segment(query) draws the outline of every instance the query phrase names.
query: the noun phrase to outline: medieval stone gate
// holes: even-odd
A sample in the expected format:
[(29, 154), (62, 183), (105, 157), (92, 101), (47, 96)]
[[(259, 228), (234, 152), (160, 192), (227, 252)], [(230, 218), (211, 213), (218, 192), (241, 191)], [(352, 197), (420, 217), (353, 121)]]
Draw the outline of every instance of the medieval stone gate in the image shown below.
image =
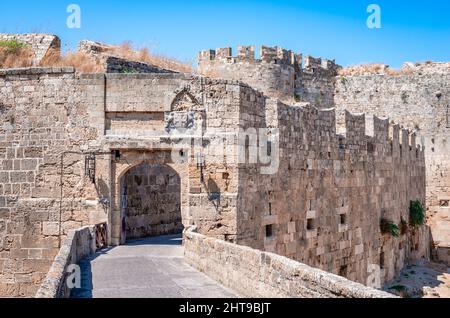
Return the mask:
[(111, 170), (112, 178), (112, 194), (111, 211), (108, 217), (108, 224), (110, 224), (109, 241), (111, 245), (117, 245), (124, 244), (127, 239), (134, 239), (151, 236), (180, 233), (185, 226), (189, 225), (188, 204), (188, 166), (184, 163), (174, 163), (171, 157), (171, 150), (165, 149), (117, 149), (115, 158), (112, 162)]

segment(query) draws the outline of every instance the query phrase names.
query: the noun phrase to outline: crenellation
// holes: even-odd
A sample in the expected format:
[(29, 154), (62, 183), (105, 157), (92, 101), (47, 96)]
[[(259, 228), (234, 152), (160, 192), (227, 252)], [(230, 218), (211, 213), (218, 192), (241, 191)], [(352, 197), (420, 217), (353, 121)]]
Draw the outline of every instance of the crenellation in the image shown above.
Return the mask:
[(409, 142), (411, 147), (413, 150), (416, 149), (417, 145), (416, 144), (416, 140), (417, 136), (416, 132), (412, 132), (410, 135), (410, 142)]
[(302, 54), (295, 54), (293, 51), (284, 49), (276, 46), (274, 47), (260, 46), (260, 58), (256, 60), (255, 46), (237, 46), (237, 55), (233, 56), (233, 51), (231, 47), (199, 51), (198, 58), (199, 62), (214, 61), (220, 61), (234, 64), (240, 62), (254, 63), (256, 65), (261, 63), (276, 64), (296, 67), (302, 64)]
[(202, 51), (199, 54), (199, 60), (198, 69), (199, 73), (206, 76), (237, 80), (241, 81), (263, 92), (269, 97), (279, 98), (288, 102), (309, 102), (317, 106), (326, 104), (328, 109), (334, 107), (331, 94), (332, 90), (332, 79), (340, 67), (333, 61), (306, 56), (303, 64), (303, 54), (297, 54), (290, 50), (275, 46), (273, 47), (261, 46), (259, 59), (255, 58), (254, 46), (239, 46), (237, 56), (233, 57), (230, 48), (224, 49), (218, 58), (217, 51), (223, 49)]
[(305, 58), (304, 65), (305, 69), (316, 69), (323, 68), (322, 59), (320, 58), (316, 58), (309, 55), (308, 54)]
[(247, 62), (251, 63), (255, 61), (255, 47), (253, 46), (238, 46), (237, 51), (237, 56), (236, 60), (239, 62)]
[(386, 144), (389, 138), (389, 119), (387, 118), (380, 118), (376, 116), (373, 117), (374, 125), (373, 123), (374, 129), (374, 135), (375, 139), (378, 143), (385, 144)]
[(228, 48), (218, 48), (216, 51), (215, 58), (219, 60), (223, 60), (230, 61), (230, 60), (232, 57), (232, 48), (230, 47), (226, 47)]
[(402, 128), (400, 132), (401, 139), (400, 143), (401, 147), (401, 154), (402, 158), (408, 158), (408, 155), (411, 149), (410, 148), (410, 133), (409, 129), (405, 128)]
[(216, 55), (216, 51), (214, 50), (204, 50), (199, 53), (199, 61), (210, 61), (214, 60)]
[(352, 141), (359, 140), (363, 140), (366, 135), (366, 123), (365, 114), (353, 114), (348, 111), (345, 111), (345, 124), (346, 130), (345, 134), (347, 139)]
[(278, 47), (277, 50), (277, 63), (285, 64), (289, 65), (293, 65), (295, 64), (295, 60), (293, 60), (295, 56), (292, 54), (295, 54), (291, 51), (281, 48)]
[(325, 133), (332, 135), (336, 135), (336, 112), (334, 108), (330, 108), (332, 109), (318, 109), (318, 119), (321, 124), (320, 126), (324, 128)]
[(268, 63), (273, 63), (278, 57), (278, 52), (277, 47), (273, 47), (261, 46), (261, 50), (260, 54), (261, 58), (262, 61)]

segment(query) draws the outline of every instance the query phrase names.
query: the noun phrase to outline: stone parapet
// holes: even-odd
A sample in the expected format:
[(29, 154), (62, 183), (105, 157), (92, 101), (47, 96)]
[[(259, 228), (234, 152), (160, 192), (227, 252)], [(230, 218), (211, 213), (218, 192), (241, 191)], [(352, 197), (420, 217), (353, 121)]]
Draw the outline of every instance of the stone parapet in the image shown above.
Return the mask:
[(71, 230), (63, 242), (59, 253), (56, 257), (47, 275), (36, 294), (35, 298), (69, 298), (71, 290), (67, 285), (68, 270), (68, 266), (77, 264), (80, 260), (95, 252), (95, 244), (96, 240), (95, 235), (95, 226), (90, 226), (75, 230)]
[(190, 228), (184, 232), (185, 260), (191, 265), (226, 286), (247, 297), (261, 298), (396, 298), (394, 295), (365, 286), (348, 280), (342, 277), (313, 268), (282, 256), (257, 250), (209, 237), (196, 233)]

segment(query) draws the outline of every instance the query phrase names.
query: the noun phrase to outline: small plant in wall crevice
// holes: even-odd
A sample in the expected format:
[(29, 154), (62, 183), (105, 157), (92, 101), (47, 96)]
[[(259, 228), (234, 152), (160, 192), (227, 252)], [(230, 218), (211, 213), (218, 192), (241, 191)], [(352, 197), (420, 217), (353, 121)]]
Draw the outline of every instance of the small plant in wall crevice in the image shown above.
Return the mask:
[(401, 98), (403, 103), (406, 104), (408, 103), (408, 99), (409, 97), (408, 93), (404, 91), (403, 93), (402, 91)]
[(400, 235), (399, 227), (393, 222), (384, 218), (380, 220), (380, 229), (382, 234), (388, 234), (394, 237), (399, 237)]
[(415, 227), (423, 225), (425, 222), (425, 212), (421, 202), (418, 200), (414, 201), (411, 201), (410, 206), (410, 224)]

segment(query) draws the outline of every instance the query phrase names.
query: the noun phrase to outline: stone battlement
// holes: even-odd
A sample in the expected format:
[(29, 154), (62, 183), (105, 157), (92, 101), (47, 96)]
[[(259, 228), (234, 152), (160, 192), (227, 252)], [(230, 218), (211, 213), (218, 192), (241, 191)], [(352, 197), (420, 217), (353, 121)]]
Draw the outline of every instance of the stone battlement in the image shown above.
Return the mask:
[[(422, 158), (425, 148), (417, 143), (417, 137), (416, 132), (403, 127), (399, 124), (392, 121), (388, 118), (380, 118), (375, 116), (370, 120), (368, 115), (363, 113), (352, 113), (346, 110), (336, 115), (336, 108), (326, 109), (320, 109), (308, 104), (301, 106), (292, 106), (284, 104), (280, 102), (276, 102), (277, 121), (274, 122), (272, 117), (272, 123), (279, 128), (291, 126), (297, 118), (302, 118), (306, 122), (300, 121), (300, 125), (304, 129), (308, 128), (317, 133), (331, 135), (331, 140), (339, 140), (339, 146), (352, 144), (352, 150), (361, 150), (373, 152), (371, 149), (367, 149), (367, 143), (378, 146), (383, 149), (390, 149), (390, 155), (404, 157), (399, 152), (400, 150), (404, 153), (416, 151), (416, 159)], [(274, 107), (269, 103), (268, 107)], [(313, 123), (308, 125), (308, 121)], [(383, 152), (383, 157), (387, 154)]]
[(302, 54), (296, 54), (292, 51), (277, 47), (270, 47), (262, 46), (260, 49), (260, 59), (255, 59), (255, 46), (238, 46), (237, 51), (237, 55), (233, 57), (233, 50), (231, 47), (223, 48), (219, 48), (215, 50), (205, 50), (200, 52), (198, 56), (199, 61), (220, 61), (233, 63), (244, 62), (256, 63), (260, 62), (289, 65), (294, 66), (301, 65), (302, 61)]
[[(311, 102), (318, 106), (322, 99), (326, 99), (325, 103), (329, 105), (331, 87), (329, 83), (332, 81), (341, 67), (331, 60), (302, 55), (276, 46), (272, 47), (262, 46), (260, 50), (260, 58), (255, 57), (255, 46), (239, 46), (235, 57), (232, 48), (221, 48), (214, 50), (203, 50), (198, 55), (198, 72), (202, 75), (210, 77), (240, 80), (263, 92), (268, 96), (282, 99), (286, 101), (293, 100), (297, 96), (306, 96), (302, 101)], [(318, 84), (326, 93), (315, 93)]]
[(340, 67), (332, 60), (317, 58), (308, 55), (303, 59), (303, 55), (277, 46), (272, 47), (262, 46), (260, 48), (260, 58), (255, 58), (255, 46), (238, 46), (237, 51), (237, 55), (233, 57), (233, 50), (231, 47), (206, 50), (199, 52), (198, 57), (199, 63), (207, 63), (212, 61), (226, 63), (238, 63), (242, 62), (253, 63), (264, 63), (290, 66), (301, 69), (304, 64), (304, 69), (316, 69), (333, 70)]

